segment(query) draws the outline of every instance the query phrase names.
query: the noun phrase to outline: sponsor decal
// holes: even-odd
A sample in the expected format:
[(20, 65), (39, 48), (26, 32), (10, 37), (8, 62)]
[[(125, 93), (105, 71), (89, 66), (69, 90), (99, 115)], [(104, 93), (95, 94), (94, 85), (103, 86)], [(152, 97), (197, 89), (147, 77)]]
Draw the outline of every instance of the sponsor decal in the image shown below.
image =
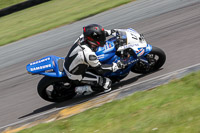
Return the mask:
[(49, 64), (45, 65), (36, 67), (30, 68), (31, 71), (42, 70), (40, 69), (51, 68), (52, 67), (51, 64)]
[(112, 47), (111, 43), (106, 43), (106, 45), (104, 45), (105, 50), (111, 48)]
[(138, 44), (132, 44), (128, 43), (130, 44), (122, 46), (124, 47), (124, 49), (135, 47), (140, 45)]
[(142, 56), (144, 54), (145, 50), (142, 48), (137, 51), (136, 52), (137, 56)]
[(133, 63), (139, 60), (140, 59), (137, 59), (133, 60), (129, 62), (128, 61), (128, 65)]
[(113, 47), (112, 46), (109, 42), (109, 48)]
[(107, 47), (108, 43), (107, 45), (107, 42), (105, 46), (104, 44), (104, 48), (106, 51)]
[(104, 58), (104, 54), (97, 56), (98, 59)]
[(47, 61), (51, 60), (50, 59), (50, 57), (43, 59), (30, 63), (30, 65), (34, 65), (37, 64)]
[(130, 33), (133, 39), (137, 40), (137, 38), (134, 34)]

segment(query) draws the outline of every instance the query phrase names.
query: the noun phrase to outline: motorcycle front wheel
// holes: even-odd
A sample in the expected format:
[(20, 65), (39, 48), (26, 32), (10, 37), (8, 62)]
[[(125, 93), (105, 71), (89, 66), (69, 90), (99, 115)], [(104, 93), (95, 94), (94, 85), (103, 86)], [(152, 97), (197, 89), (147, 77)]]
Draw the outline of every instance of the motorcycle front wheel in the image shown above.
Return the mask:
[(162, 67), (164, 64), (166, 60), (166, 56), (164, 51), (161, 49), (157, 47), (153, 46), (152, 47), (152, 51), (144, 57), (147, 59), (148, 63), (148, 64), (143, 63), (145, 62), (140, 61), (135, 64), (132, 68), (131, 71), (135, 73), (144, 74), (155, 71)]
[(45, 77), (42, 78), (38, 84), (37, 89), (39, 96), (45, 100), (51, 102), (62, 102), (71, 99), (76, 95), (75, 90), (75, 86), (71, 84), (70, 84), (69, 80), (65, 77), (60, 78), (50, 77), (45, 76)]

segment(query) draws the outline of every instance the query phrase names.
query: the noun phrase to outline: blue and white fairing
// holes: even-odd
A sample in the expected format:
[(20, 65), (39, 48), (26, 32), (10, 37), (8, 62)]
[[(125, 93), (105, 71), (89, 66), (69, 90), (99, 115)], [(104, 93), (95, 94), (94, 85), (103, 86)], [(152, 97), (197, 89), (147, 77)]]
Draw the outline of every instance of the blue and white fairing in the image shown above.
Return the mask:
[(123, 34), (123, 38), (126, 38), (126, 45), (120, 46), (117, 51), (122, 51), (126, 49), (130, 48), (134, 51), (138, 58), (139, 57), (144, 56), (149, 53), (152, 49), (152, 47), (149, 43), (148, 45), (146, 41), (143, 36), (144, 35), (139, 34), (138, 32), (131, 28), (128, 29), (120, 30), (121, 34)]
[(59, 68), (58, 63), (60, 59), (64, 59), (65, 58), (55, 56), (53, 55), (49, 56), (48, 56), (36, 61), (32, 62), (26, 66), (27, 71), (32, 74), (39, 74), (48, 76), (53, 77), (62, 77), (66, 74), (65, 73), (59, 70)]
[(107, 41), (104, 47), (100, 47), (96, 53), (96, 54), (98, 57), (98, 58), (102, 64), (111, 64), (120, 60), (120, 56), (119, 58), (116, 54), (117, 51), (123, 51), (130, 48), (133, 50), (136, 56), (134, 57), (132, 56), (130, 57), (125, 61), (129, 64), (127, 68), (123, 70), (117, 70), (119, 71), (106, 74), (106, 76), (115, 76), (124, 75), (128, 73), (132, 67), (138, 60), (139, 58), (145, 60), (147, 59), (144, 56), (148, 54), (152, 49), (152, 46), (145, 41), (143, 36), (133, 29), (129, 28), (131, 29), (120, 29), (119, 31), (120, 37), (125, 43), (116, 50), (114, 42), (116, 41), (116, 37), (114, 37), (108, 40)]

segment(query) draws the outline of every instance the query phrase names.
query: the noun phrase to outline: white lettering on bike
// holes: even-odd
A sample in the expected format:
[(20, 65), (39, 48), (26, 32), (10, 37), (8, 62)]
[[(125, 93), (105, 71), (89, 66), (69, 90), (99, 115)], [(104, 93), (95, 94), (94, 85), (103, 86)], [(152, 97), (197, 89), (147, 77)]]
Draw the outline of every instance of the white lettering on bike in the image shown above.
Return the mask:
[(40, 63), (47, 61), (51, 60), (50, 59), (50, 57), (43, 59), (30, 63), (30, 65), (34, 65)]
[(31, 71), (41, 70), (42, 69), (49, 68), (53, 65), (49, 64), (48, 64), (46, 65), (40, 66), (31, 68)]
[(97, 56), (98, 59), (104, 58), (104, 54)]
[(125, 49), (130, 48), (137, 46), (139, 46), (139, 44), (130, 44), (122, 46), (124, 50)]

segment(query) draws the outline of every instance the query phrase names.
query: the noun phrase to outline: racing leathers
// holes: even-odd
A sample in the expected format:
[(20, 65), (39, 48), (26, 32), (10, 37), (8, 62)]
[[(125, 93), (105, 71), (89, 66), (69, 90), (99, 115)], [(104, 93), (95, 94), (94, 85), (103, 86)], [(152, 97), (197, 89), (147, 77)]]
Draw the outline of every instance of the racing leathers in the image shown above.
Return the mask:
[[(97, 57), (97, 56), (92, 48), (90, 48), (84, 40), (84, 36), (82, 34), (75, 42), (74, 44), (68, 53), (68, 54), (65, 59), (64, 68), (65, 72), (69, 79), (71, 79), (73, 81), (79, 81), (82, 83), (87, 84), (84, 86), (79, 86), (75, 88), (76, 93), (86, 95), (91, 93), (96, 89), (91, 87), (92, 84), (98, 85), (105, 90), (111, 90), (111, 85), (112, 83), (110, 79), (101, 76), (99, 75), (107, 71), (112, 71), (114, 72), (121, 68), (119, 66), (117, 63), (102, 65), (104, 64), (101, 64)], [(90, 67), (94, 69), (92, 70), (95, 70), (97, 74), (92, 73), (94, 72), (88, 71), (89, 66)], [(110, 30), (106, 30), (107, 37), (108, 36), (112, 34), (112, 31)]]

